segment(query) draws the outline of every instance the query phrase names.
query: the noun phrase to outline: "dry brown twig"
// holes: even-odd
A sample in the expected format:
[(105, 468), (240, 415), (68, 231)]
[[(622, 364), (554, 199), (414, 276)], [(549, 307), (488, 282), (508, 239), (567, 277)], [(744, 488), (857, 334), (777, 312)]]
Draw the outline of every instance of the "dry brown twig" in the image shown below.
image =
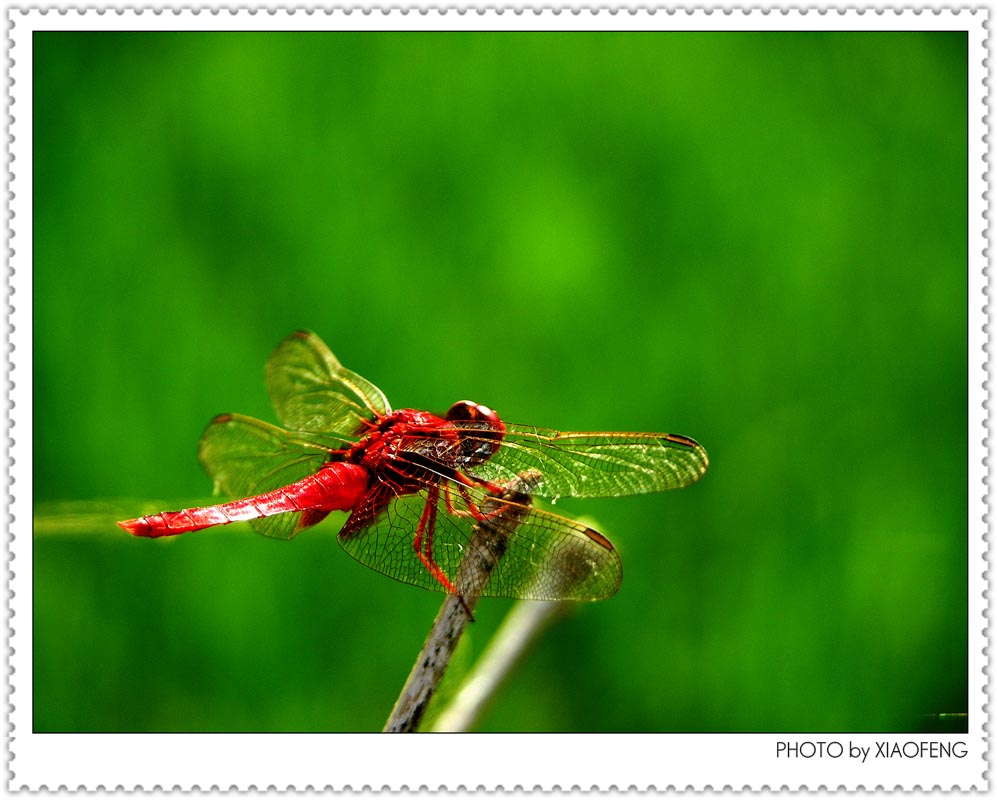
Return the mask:
[(431, 729), (435, 732), (463, 732), (471, 730), (475, 726), (491, 700), (496, 694), (530, 647), (547, 627), (558, 617), (568, 612), (573, 606), (570, 601), (519, 601), (509, 613), (457, 693), (435, 720)]
[[(518, 524), (516, 514), (521, 516), (529, 511), (531, 502), (530, 491), (540, 477), (537, 472), (525, 472), (508, 482), (501, 498), (489, 497), (481, 505), (485, 519), (477, 524), (454, 581), (461, 595), (447, 595), (398, 699), (384, 727), (383, 732), (412, 732), (416, 731), (448, 665), (473, 610), (492, 573), (507, 548), (507, 532)], [(506, 502), (501, 511), (502, 528), (490, 525), (487, 518), (498, 511), (498, 499)]]

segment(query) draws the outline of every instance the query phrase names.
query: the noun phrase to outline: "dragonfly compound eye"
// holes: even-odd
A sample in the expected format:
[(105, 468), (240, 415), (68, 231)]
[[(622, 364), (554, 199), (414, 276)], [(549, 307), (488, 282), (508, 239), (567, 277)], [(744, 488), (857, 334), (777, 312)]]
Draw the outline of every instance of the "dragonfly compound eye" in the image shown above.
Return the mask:
[(487, 461), (498, 450), (505, 433), (505, 428), (497, 413), (488, 407), (471, 401), (459, 401), (448, 410), (446, 417), (460, 432), (462, 457), (467, 460), (469, 466)]

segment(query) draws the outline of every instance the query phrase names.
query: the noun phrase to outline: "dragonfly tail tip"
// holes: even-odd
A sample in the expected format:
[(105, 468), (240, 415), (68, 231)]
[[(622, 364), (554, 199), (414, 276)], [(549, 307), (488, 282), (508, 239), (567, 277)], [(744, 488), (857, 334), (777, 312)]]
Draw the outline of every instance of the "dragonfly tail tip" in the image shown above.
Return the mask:
[(119, 521), (116, 524), (121, 528), (132, 535), (139, 536), (150, 536), (152, 532), (152, 528), (144, 518), (131, 519), (133, 520)]

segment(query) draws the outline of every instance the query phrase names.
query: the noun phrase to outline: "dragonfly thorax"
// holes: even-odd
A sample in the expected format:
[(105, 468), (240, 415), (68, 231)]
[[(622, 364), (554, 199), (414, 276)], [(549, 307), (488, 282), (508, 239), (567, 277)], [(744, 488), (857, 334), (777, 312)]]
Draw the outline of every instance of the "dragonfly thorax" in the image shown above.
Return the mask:
[(428, 412), (411, 409), (400, 409), (384, 416), (367, 436), (352, 446), (346, 460), (364, 466), (380, 479), (392, 483), (402, 492), (411, 491), (429, 478), (429, 464), (435, 463), (451, 469), (460, 467), (461, 443), (459, 433), (449, 421)]

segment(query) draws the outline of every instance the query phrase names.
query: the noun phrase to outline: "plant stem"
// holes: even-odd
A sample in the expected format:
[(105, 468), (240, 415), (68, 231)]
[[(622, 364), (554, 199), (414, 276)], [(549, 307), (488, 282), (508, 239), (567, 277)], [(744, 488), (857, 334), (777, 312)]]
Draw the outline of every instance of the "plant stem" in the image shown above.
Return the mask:
[(436, 720), (433, 728), (433, 732), (461, 732), (470, 730), (526, 651), (552, 621), (559, 615), (566, 613), (570, 607), (566, 601), (520, 601), (513, 608), (457, 694)]

